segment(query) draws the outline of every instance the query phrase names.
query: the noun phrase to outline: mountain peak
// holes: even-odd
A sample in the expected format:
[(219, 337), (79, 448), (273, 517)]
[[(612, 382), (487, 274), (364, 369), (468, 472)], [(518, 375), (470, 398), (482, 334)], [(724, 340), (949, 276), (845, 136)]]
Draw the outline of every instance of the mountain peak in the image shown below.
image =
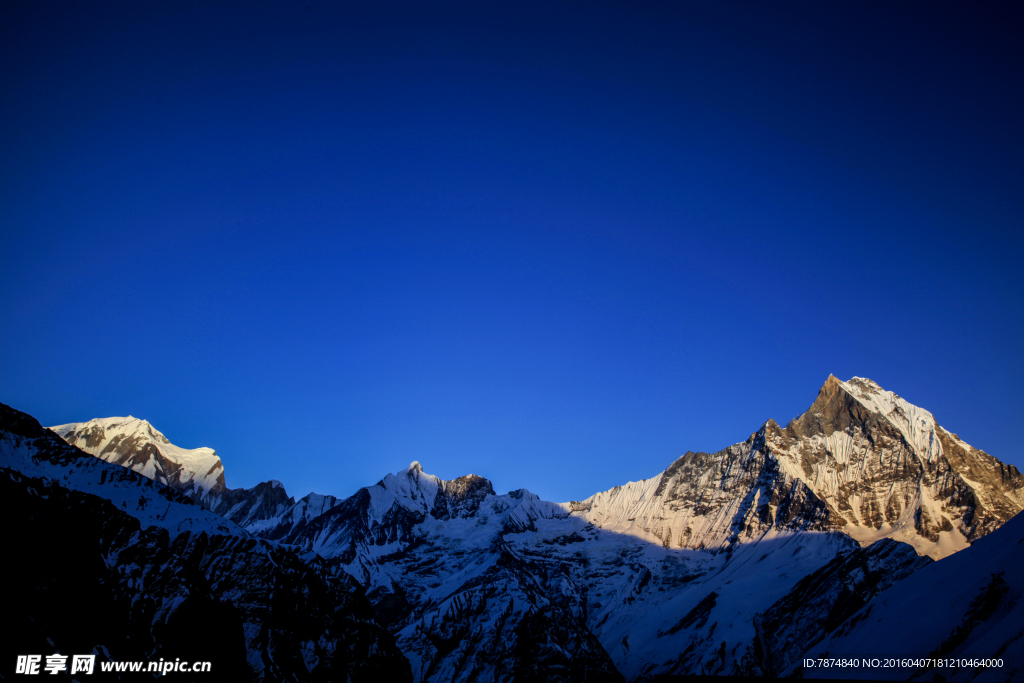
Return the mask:
[(187, 449), (176, 446), (146, 420), (129, 416), (123, 417), (94, 418), (86, 422), (60, 425), (48, 428), (68, 443), (107, 462), (119, 464), (158, 482), (171, 486), (196, 501), (203, 501), (210, 493), (225, 490), (223, 463), (213, 449), (205, 447)]
[(927, 410), (914, 405), (867, 378), (855, 377), (845, 382), (830, 374), (809, 409), (782, 429), (772, 419), (746, 440), (712, 454), (686, 454), (657, 477), (601, 492), (570, 507), (591, 521), (629, 533), (652, 533), (662, 544), (692, 548), (718, 548), (796, 530), (841, 531), (863, 545), (887, 537), (912, 544), (919, 553), (939, 558), (960, 550), (1001, 524), (1024, 506), (1024, 479), (988, 455), (950, 437)]
[(842, 388), (848, 391), (852, 390), (856, 392), (868, 394), (885, 392), (885, 390), (876, 382), (868, 378), (855, 376), (846, 381), (841, 380), (835, 375), (830, 373), (822, 386), (822, 391), (829, 389), (833, 390), (837, 388)]

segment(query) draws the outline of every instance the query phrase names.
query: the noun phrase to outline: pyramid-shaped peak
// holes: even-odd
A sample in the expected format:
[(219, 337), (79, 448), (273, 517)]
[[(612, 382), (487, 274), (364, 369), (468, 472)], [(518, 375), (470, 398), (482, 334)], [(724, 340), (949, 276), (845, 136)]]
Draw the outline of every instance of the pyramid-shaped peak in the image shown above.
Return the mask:
[(844, 383), (833, 374), (829, 374), (829, 375), (819, 390), (819, 397), (824, 396), (832, 395), (843, 388)]

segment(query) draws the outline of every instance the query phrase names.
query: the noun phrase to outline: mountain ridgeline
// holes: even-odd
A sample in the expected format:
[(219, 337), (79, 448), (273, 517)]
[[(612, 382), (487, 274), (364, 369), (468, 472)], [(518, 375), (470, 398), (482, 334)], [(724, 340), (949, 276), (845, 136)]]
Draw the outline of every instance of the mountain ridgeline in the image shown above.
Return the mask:
[[(545, 502), (525, 489), (500, 494), (477, 474), (442, 481), (415, 463), (346, 498), (311, 493), (297, 501), (275, 480), (245, 490), (226, 487), (222, 462), (211, 449), (178, 449), (143, 419), (108, 418), (50, 428), (60, 437), (0, 435), (7, 484), (36, 506), (65, 509), (76, 495), (92, 502), (95, 531), (82, 542), (98, 544), (107, 567), (132, 556), (130, 568), (155, 564), (172, 573), (169, 557), (205, 579), (188, 587), (200, 602), (241, 628), (233, 661), (256, 680), (328, 680), (340, 671), (370, 674), (398, 652), (413, 681), (647, 680), (658, 674), (798, 675), (805, 652), (839, 652), (871, 643), (870, 632), (856, 627), (869, 613), (888, 615), (873, 627), (888, 634), (873, 651), (898, 652), (903, 637), (907, 655), (980, 653), (980, 643), (1003, 658), (1005, 667), (939, 672), (949, 680), (1008, 680), (1024, 670), (1024, 618), (1007, 608), (1022, 595), (1007, 553), (992, 553), (996, 537), (1019, 546), (1020, 523), (1000, 528), (1024, 507), (1024, 476), (939, 426), (932, 415), (862, 377), (843, 382), (830, 375), (809, 410), (783, 427), (770, 420), (745, 440), (715, 453), (686, 453), (659, 475), (566, 503)], [(924, 594), (933, 582), (943, 586), (928, 634), (912, 633), (890, 606), (898, 595)], [(946, 573), (934, 571), (956, 561), (968, 591), (988, 590), (998, 605), (979, 615), (974, 594), (960, 599)], [(148, 598), (162, 605), (146, 616), (153, 649), (175, 612), (160, 592)], [(336, 632), (366, 644), (342, 658)], [(125, 596), (139, 591), (129, 579), (103, 578)], [(348, 616), (344, 626), (328, 625), (331, 604)], [(276, 571), (278, 589), (261, 593), (256, 587)], [(282, 592), (289, 597), (284, 612), (266, 605)], [(111, 630), (125, 634), (143, 623), (121, 620)], [(309, 613), (305, 620), (281, 622), (280, 613)], [(872, 679), (883, 672), (861, 670), (856, 677)], [(934, 674), (910, 669), (904, 678)]]

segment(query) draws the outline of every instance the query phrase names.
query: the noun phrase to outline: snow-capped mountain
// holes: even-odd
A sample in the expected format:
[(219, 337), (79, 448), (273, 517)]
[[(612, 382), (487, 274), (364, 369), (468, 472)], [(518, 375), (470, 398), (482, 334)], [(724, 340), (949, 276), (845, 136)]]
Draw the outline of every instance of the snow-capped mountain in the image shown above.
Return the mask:
[(864, 548), (856, 547), (839, 553), (826, 565), (802, 578), (787, 594), (754, 616), (753, 623), (756, 636), (747, 647), (745, 672), (750, 674), (776, 676), (790, 668), (799, 660), (803, 652), (829, 635), (847, 619), (881, 592), (901, 579), (932, 563), (928, 558), (917, 555), (912, 546), (889, 539), (883, 539)]
[(564, 506), (543, 501), (525, 489), (496, 496), (489, 481), (473, 474), (447, 481), (424, 472), (418, 461), (407, 468), (355, 493), (287, 540), (339, 560), (367, 590), (379, 622), (388, 626), (411, 663), (416, 680), (469, 680), (492, 681), (539, 678), (553, 680), (622, 680), (598, 639), (588, 629), (575, 587), (566, 581), (555, 592), (533, 564), (506, 541), (509, 535), (535, 531), (542, 522), (568, 519)]
[(283, 539), (335, 505), (338, 498), (312, 493), (297, 501), (288, 496), (281, 482), (272, 480), (248, 489), (230, 489), (226, 486), (224, 468), (221, 460), (212, 448), (185, 449), (173, 444), (146, 420), (129, 416), (92, 419), (87, 422), (54, 426), (49, 428), (68, 443), (107, 462), (119, 465), (166, 485), (208, 509), (265, 538), (272, 540)]
[(43, 429), (31, 418), (0, 403), (0, 466), (17, 472), (24, 476), (58, 482), (67, 489), (99, 496), (111, 502), (120, 510), (138, 520), (144, 527), (155, 526), (163, 528), (175, 535), (185, 532), (249, 536), (246, 531), (229, 520), (197, 506), (189, 499), (170, 487), (159, 485), (155, 481), (127, 468), (106, 462), (64, 442), (52, 431)]
[(173, 444), (147, 421), (129, 416), (92, 419), (83, 423), (72, 423), (49, 428), (70, 444), (105, 461), (123, 466), (158, 482), (169, 486), (198, 502), (203, 502), (212, 494), (223, 492), (225, 488), (223, 463), (212, 448), (183, 449)]
[[(686, 453), (659, 475), (565, 504), (542, 501), (524, 489), (498, 495), (488, 480), (473, 474), (447, 481), (426, 473), (418, 462), (344, 499), (312, 494), (295, 501), (276, 480), (236, 491), (220, 485), (195, 498), (255, 536), (298, 546), (335, 563), (365, 589), (377, 621), (390, 631), (411, 664), (414, 681), (504, 681), (534, 677), (552, 680), (645, 680), (657, 674), (777, 675), (793, 669), (803, 654), (849, 631), (848, 624), (896, 586), (908, 586), (937, 559), (946, 564), (1019, 512), (1024, 504), (1024, 476), (939, 426), (932, 415), (862, 377), (843, 382), (830, 375), (809, 410), (783, 427), (770, 420), (746, 440), (715, 453)], [(124, 463), (151, 462), (126, 449)]]
[(411, 663), (415, 680), (509, 680), (528, 673), (552, 677), (555, 670), (590, 679), (638, 678), (658, 673), (757, 671), (758, 663), (750, 649), (758, 634), (751, 617), (785, 597), (799, 580), (860, 546), (843, 533), (785, 529), (719, 553), (679, 548), (596, 527), (565, 504), (547, 503), (525, 490), (496, 495), (489, 481), (473, 474), (449, 482), (426, 473), (415, 461), (408, 468), (354, 494), (306, 526), (305, 531), (287, 540), (339, 561), (366, 588), (379, 622), (388, 626)]
[(865, 544), (888, 537), (913, 545), (920, 553), (938, 559), (969, 546), (970, 542), (991, 531), (1024, 508), (1024, 478), (1016, 469), (971, 446), (936, 424), (932, 415), (862, 377), (843, 382), (830, 375), (811, 408), (784, 428), (770, 420), (745, 441), (713, 454), (687, 453), (656, 477), (614, 488), (571, 504), (573, 511), (601, 527), (646, 538), (675, 548), (722, 549), (784, 530), (838, 530)]

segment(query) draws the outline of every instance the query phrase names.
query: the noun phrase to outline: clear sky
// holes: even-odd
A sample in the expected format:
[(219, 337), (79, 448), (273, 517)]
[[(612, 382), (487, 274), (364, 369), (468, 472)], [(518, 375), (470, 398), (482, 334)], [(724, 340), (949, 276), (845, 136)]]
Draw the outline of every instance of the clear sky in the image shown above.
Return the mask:
[(866, 376), (926, 409), (968, 442), (1022, 468), (1024, 304), (1024, 22), (1009, 8), (988, 3), (594, 3), (306, 3), (2, 3), (0, 11), (0, 400), (50, 425), (126, 413), (147, 419), (179, 446), (216, 448), (233, 488), (277, 478), (293, 493), (348, 494), (415, 460), (445, 479), (472, 472), (491, 478), (499, 492), (524, 486), (548, 499), (569, 500), (658, 473), (686, 450), (714, 451), (744, 439), (770, 417), (783, 424), (810, 406), (826, 376)]

